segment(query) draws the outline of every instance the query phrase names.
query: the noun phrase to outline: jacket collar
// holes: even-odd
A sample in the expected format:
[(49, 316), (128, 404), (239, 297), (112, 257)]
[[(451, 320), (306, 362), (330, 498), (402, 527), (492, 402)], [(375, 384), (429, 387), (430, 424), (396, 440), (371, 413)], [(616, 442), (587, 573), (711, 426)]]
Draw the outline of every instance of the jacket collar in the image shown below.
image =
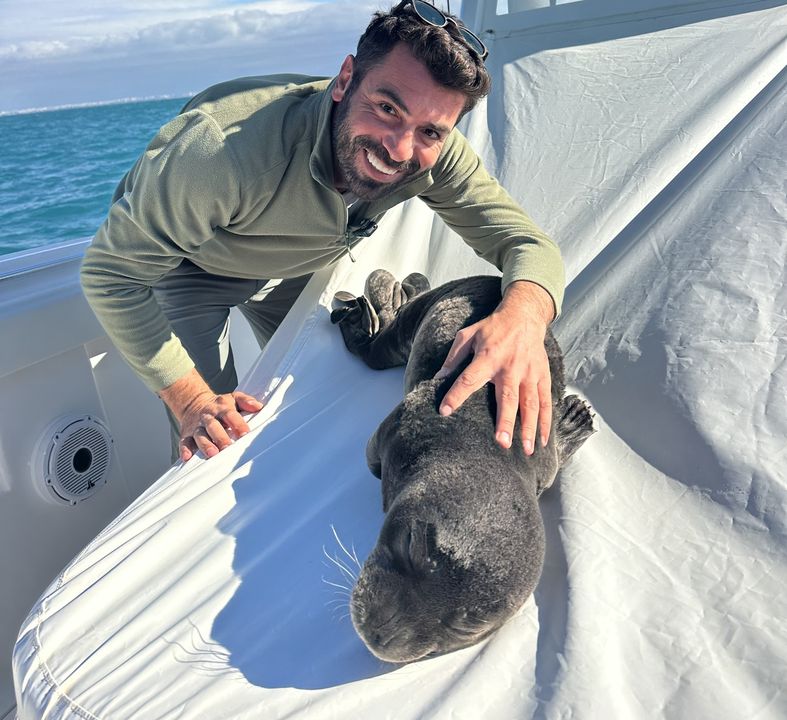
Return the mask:
[(315, 140), (310, 157), (310, 171), (314, 179), (325, 187), (334, 190), (333, 175), (333, 152), (331, 134), (331, 121), (334, 102), (331, 96), (331, 92), (335, 82), (335, 77), (321, 93), (316, 108), (317, 115)]

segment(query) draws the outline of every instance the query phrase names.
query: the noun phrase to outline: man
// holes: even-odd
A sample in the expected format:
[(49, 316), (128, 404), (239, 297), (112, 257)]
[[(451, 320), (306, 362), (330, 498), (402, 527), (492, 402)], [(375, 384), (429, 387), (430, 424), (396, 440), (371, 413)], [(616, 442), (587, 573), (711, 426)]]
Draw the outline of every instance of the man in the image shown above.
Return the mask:
[(333, 81), (295, 76), (245, 78), (216, 86), (191, 99), (180, 115), (164, 126), (117, 188), (108, 217), (88, 249), (82, 267), (82, 285), (95, 313), (130, 365), (166, 403), (174, 431), (173, 456), (187, 460), (198, 450), (211, 457), (249, 430), (240, 413), (259, 411), (261, 403), (238, 390), (228, 337), (228, 309), (236, 305), (250, 322), (261, 346), (268, 340), (313, 272), (334, 262), (372, 232), (385, 211), (408, 198), (420, 196), (483, 257), (503, 271), (504, 298), (494, 314), (458, 334), (441, 373), (446, 374), (472, 352), (474, 358), (448, 391), (440, 411), (447, 415), (491, 379), (498, 399), (497, 442), (509, 448), (517, 412), (521, 413), (523, 442), (529, 455), (535, 442), (547, 443), (551, 419), (550, 377), (543, 341), (546, 328), (559, 310), (563, 290), (563, 269), (558, 250), (488, 174), (454, 125), (490, 88), (483, 44), (456, 20), (421, 0), (403, 0), (388, 13), (377, 13), (359, 42), (356, 57), (348, 56)]

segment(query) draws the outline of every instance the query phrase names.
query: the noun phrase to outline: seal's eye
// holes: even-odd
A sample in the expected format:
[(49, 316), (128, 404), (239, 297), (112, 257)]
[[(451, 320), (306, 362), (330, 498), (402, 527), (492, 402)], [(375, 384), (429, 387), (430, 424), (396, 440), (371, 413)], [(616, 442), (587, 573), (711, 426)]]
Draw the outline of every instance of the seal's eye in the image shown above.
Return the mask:
[(489, 621), (482, 618), (474, 613), (470, 613), (464, 608), (458, 608), (453, 614), (442, 622), (456, 639), (461, 640), (478, 639), (492, 629)]
[(413, 561), (412, 555), (413, 535), (412, 529), (407, 525), (397, 534), (391, 543), (392, 556), (394, 567), (401, 573), (408, 575), (413, 575), (417, 567)]
[(408, 543), (408, 554), (411, 569), (416, 573), (424, 575), (434, 572), (437, 567), (436, 529), (434, 524), (419, 520), (415, 520), (410, 529)]
[(390, 558), (394, 568), (397, 572), (411, 576), (426, 575), (436, 571), (440, 554), (436, 542), (436, 529), (433, 524), (422, 520), (415, 520), (410, 523), (394, 528), (390, 526), (384, 545), (390, 554)]

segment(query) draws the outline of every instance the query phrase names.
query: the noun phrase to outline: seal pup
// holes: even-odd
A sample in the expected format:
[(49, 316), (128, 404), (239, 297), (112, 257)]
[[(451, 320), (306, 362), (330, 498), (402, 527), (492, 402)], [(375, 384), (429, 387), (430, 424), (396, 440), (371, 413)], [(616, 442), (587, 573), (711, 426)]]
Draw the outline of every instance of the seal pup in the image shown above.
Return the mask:
[(499, 277), (479, 276), (453, 281), (432, 290), (425, 276), (413, 273), (400, 283), (386, 270), (377, 270), (368, 277), (363, 297), (337, 292), (330, 320), (340, 327), (347, 348), (375, 370), (406, 364), (404, 399), (376, 429), (367, 446), (367, 462), (372, 472), (382, 480), (383, 511), (387, 513), (376, 545), (363, 565), (351, 595), (351, 619), (359, 636), (374, 656), (391, 663), (405, 663), (467, 647), (481, 641), (503, 625), (527, 600), (540, 578), (544, 557), (544, 526), (536, 498), (554, 481), (557, 471), (594, 431), (591, 410), (577, 395), (566, 396), (561, 350), (549, 329), (545, 341), (552, 379), (553, 421), (548, 444), (525, 456), (517, 421), (512, 448), (503, 450), (494, 439), (497, 400), (491, 383), (472, 395), (447, 418), (437, 412), (443, 397), (467, 362), (443, 380), (434, 379), (458, 331), (490, 314), (501, 301)]

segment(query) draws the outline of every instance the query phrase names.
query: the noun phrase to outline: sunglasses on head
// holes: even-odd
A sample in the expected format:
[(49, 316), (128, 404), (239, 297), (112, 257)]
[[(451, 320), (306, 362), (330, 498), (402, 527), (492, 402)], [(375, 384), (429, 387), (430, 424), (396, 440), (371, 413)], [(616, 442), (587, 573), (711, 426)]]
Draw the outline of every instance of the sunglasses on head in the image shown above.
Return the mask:
[(429, 25), (440, 28), (445, 27), (449, 22), (455, 25), (468, 47), (483, 61), (488, 55), (488, 50), (480, 38), (452, 17), (445, 14), (435, 6), (423, 0), (405, 0), (397, 9), (403, 9), (409, 5), (420, 20)]

